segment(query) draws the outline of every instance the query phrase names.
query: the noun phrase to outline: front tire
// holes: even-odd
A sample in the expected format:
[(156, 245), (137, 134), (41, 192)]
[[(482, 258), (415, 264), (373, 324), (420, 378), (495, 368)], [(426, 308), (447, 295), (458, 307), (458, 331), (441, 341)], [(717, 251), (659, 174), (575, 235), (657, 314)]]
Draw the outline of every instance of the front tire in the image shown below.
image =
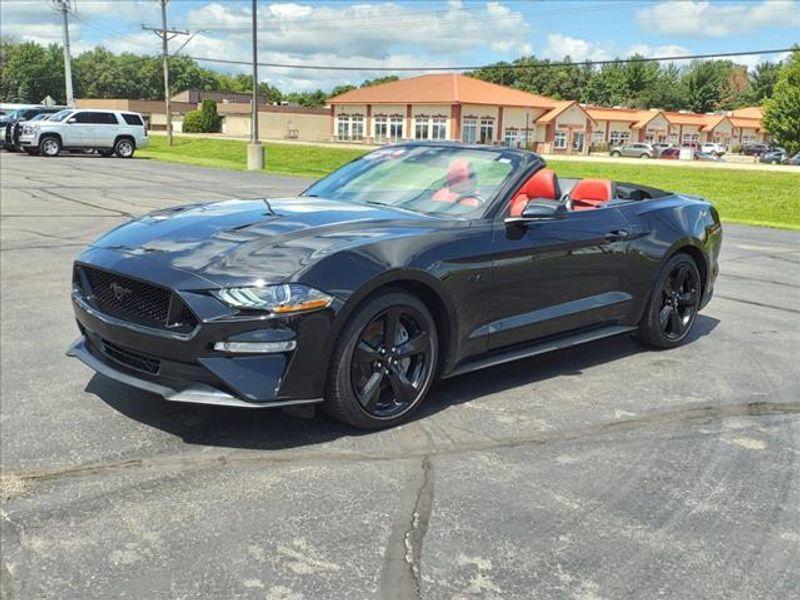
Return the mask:
[(438, 360), (438, 339), (435, 321), (424, 303), (408, 293), (397, 291), (381, 293), (357, 309), (339, 336), (332, 357), (324, 409), (334, 419), (360, 429), (380, 429), (394, 426), (406, 420), (424, 399), (436, 375)]
[(694, 260), (686, 254), (680, 253), (671, 258), (663, 268), (654, 286), (645, 313), (639, 326), (637, 337), (645, 344), (662, 349), (674, 348), (684, 342), (693, 327), (699, 308), (701, 293), (701, 281), (699, 271)]
[(44, 156), (54, 158), (60, 154), (62, 147), (60, 140), (56, 137), (52, 136), (48, 136), (41, 140), (39, 144), (39, 153)]

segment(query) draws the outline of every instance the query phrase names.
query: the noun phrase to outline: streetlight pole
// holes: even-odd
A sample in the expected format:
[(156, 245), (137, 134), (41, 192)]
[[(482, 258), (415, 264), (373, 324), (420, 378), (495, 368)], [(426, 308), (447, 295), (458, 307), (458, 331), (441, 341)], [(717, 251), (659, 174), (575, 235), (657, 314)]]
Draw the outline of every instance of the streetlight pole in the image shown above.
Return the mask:
[(258, 119), (258, 53), (257, 30), (257, 0), (252, 0), (252, 53), (253, 57), (252, 72), (252, 81), (251, 134), (250, 142), (247, 147), (247, 166), (248, 170), (263, 170), (265, 161), (264, 146), (259, 142)]

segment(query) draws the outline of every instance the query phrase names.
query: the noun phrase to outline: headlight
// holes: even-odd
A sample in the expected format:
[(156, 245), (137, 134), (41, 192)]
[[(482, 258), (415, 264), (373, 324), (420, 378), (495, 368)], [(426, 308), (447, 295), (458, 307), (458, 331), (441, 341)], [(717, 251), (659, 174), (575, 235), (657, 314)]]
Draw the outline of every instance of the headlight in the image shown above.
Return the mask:
[(283, 284), (263, 287), (252, 287), (230, 288), (212, 292), (216, 297), (228, 306), (235, 308), (252, 310), (267, 311), (277, 314), (286, 314), (304, 312), (325, 308), (331, 304), (333, 297), (315, 289), (297, 284)]

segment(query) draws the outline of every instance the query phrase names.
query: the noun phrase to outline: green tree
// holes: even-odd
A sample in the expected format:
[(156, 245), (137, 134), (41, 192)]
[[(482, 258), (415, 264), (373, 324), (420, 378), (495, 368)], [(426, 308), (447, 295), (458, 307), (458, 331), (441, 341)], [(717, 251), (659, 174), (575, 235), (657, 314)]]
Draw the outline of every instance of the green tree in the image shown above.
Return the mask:
[(761, 105), (764, 101), (772, 96), (774, 86), (777, 81), (781, 67), (781, 63), (762, 62), (757, 65), (749, 75), (750, 83), (747, 99), (747, 104)]
[(800, 153), (800, 48), (796, 47), (790, 57), (781, 68), (774, 86), (772, 97), (765, 102), (763, 121), (765, 127), (775, 142), (784, 147), (790, 153)]
[(216, 102), (210, 99), (203, 100), (200, 110), (191, 111), (184, 116), (182, 131), (186, 133), (216, 133), (220, 131), (221, 123), (221, 118), (217, 112), (217, 106)]
[(334, 97), (356, 89), (356, 86), (348, 84), (342, 84), (334, 87), (329, 96)]
[(685, 107), (695, 112), (709, 112), (715, 109), (720, 99), (723, 82), (720, 71), (711, 61), (693, 61), (681, 80), (685, 99)]
[(59, 46), (51, 45), (45, 48), (34, 42), (26, 42), (19, 44), (6, 43), (3, 48), (4, 62), (0, 84), (0, 96), (6, 102), (37, 103), (49, 95), (62, 104), (65, 100), (65, 88), (63, 62), (63, 55)]
[(376, 78), (365, 80), (361, 85), (362, 88), (391, 82), (399, 80), (399, 77), (394, 75), (387, 76), (379, 77)]

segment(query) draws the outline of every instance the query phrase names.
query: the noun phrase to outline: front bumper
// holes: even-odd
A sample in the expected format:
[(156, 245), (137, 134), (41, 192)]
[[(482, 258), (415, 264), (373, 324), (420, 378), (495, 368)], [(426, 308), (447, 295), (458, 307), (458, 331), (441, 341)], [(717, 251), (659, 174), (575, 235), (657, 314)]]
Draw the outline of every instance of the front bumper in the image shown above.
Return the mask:
[(19, 137), (18, 142), (19, 146), (24, 147), (38, 146), (38, 140), (39, 136), (38, 133), (26, 133), (22, 132)]
[[(77, 358), (99, 373), (126, 384), (162, 395), (166, 400), (243, 407), (273, 407), (321, 402), (323, 395), (332, 324), (337, 311), (334, 307), (314, 312), (280, 318), (230, 318), (227, 307), (199, 289), (202, 279), (183, 272), (182, 291), (174, 291), (197, 317), (197, 325), (192, 331), (179, 333), (146, 327), (105, 314), (86, 300), (79, 291), (73, 292), (72, 303), (81, 336), (68, 351), (68, 355)], [(156, 264), (141, 258), (129, 259), (117, 255), (113, 271), (122, 276), (150, 275), (142, 279), (164, 286), (182, 275), (173, 269), (155, 269)], [(234, 353), (215, 350), (216, 342), (266, 342), (280, 339), (296, 341), (296, 348), (283, 352), (259, 353)], [(101, 268), (109, 268), (113, 253), (92, 249), (87, 253), (98, 259), (91, 264), (105, 263)]]
[(159, 395), (169, 401), (242, 408), (259, 408), (317, 403), (322, 399), (288, 400), (277, 403), (259, 403), (244, 401), (224, 391), (204, 383), (194, 383), (181, 390), (177, 390), (158, 382), (140, 378), (113, 367), (90, 350), (85, 336), (80, 336), (67, 351), (67, 356), (76, 358), (100, 374), (124, 384)]

